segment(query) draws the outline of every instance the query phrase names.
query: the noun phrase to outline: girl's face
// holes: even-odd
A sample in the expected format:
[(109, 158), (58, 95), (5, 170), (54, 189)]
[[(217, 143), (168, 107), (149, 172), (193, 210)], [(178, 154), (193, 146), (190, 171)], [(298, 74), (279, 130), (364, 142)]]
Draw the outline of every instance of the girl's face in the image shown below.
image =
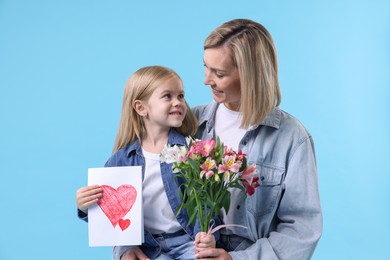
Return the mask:
[(179, 127), (181, 126), (185, 116), (187, 108), (184, 97), (184, 91), (181, 80), (177, 77), (173, 77), (156, 88), (150, 97), (147, 101), (141, 101), (145, 120), (144, 119), (145, 126), (147, 131), (168, 131), (172, 127)]
[(211, 88), (214, 100), (219, 103), (224, 103), (227, 108), (231, 110), (237, 111), (239, 110), (241, 94), (240, 84), (240, 80), (238, 71), (233, 65), (230, 51), (226, 48), (222, 47), (216, 48), (210, 48), (205, 50), (204, 53), (205, 77), (204, 84), (210, 86)]

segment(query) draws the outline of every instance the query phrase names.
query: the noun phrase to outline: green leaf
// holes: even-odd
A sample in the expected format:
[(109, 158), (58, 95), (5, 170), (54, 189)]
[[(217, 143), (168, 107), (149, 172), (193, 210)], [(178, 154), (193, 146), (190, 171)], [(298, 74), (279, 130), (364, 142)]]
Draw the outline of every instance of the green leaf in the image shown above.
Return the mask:
[(192, 158), (187, 158), (187, 161), (188, 163), (194, 171), (198, 171), (200, 168), (200, 163), (196, 160), (190, 159)]
[(177, 208), (176, 213), (176, 217), (179, 215), (183, 208), (184, 204), (183, 203)]
[(227, 215), (229, 210), (230, 204), (231, 196), (230, 192), (226, 192), (228, 193), (224, 194), (224, 196), (222, 196), (222, 204), (221, 202), (222, 207), (226, 210), (225, 211)]
[(230, 187), (235, 188), (237, 188), (241, 190), (245, 193), (246, 193), (246, 191), (243, 185), (240, 184), (236, 182), (234, 183), (232, 183)]
[(196, 223), (197, 211), (196, 209), (195, 209), (190, 216), (190, 217), (188, 225), (192, 224), (194, 225)]

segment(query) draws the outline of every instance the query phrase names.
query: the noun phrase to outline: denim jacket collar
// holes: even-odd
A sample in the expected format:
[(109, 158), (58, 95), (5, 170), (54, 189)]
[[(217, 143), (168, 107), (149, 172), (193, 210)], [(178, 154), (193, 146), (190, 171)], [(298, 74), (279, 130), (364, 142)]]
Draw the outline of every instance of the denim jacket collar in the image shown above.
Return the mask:
[[(172, 146), (175, 145), (183, 146), (187, 144), (186, 143), (185, 138), (180, 134), (173, 128), (171, 128), (171, 129), (168, 136), (168, 145)], [(125, 153), (129, 157), (130, 157), (132, 153), (136, 152), (138, 154), (142, 154), (141, 149), (142, 149), (140, 140), (138, 139), (137, 139), (127, 147)]]
[[(220, 104), (221, 103), (213, 102), (209, 104), (210, 108), (205, 110), (207, 111), (199, 117), (199, 125), (201, 125), (205, 122), (207, 124), (207, 128), (206, 128), (209, 133), (213, 128), (215, 124), (215, 116), (217, 109)], [(280, 108), (276, 107), (268, 114), (264, 120), (260, 125), (261, 125), (272, 127), (278, 129), (280, 125), (281, 121), (281, 112)], [(256, 126), (252, 126), (251, 129), (255, 129), (259, 126), (257, 124)]]

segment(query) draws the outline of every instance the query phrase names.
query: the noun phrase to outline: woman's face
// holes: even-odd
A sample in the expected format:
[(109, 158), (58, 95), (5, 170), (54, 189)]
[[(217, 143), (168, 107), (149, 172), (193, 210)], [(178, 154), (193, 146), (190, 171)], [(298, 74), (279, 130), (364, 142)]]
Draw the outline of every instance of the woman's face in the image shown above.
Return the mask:
[(210, 86), (211, 88), (214, 100), (218, 103), (224, 103), (227, 108), (231, 110), (237, 111), (239, 110), (241, 94), (240, 85), (240, 80), (238, 70), (233, 66), (233, 62), (231, 56), (230, 50), (226, 48), (222, 47), (216, 48), (210, 48), (205, 50), (204, 53), (205, 77), (204, 84)]

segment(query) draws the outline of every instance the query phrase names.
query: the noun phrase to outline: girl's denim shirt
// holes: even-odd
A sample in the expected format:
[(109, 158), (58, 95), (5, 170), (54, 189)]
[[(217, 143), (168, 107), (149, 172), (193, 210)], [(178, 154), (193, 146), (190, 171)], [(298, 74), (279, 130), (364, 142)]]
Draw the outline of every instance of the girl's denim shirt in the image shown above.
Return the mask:
[[(239, 189), (233, 190), (231, 205), (228, 213), (234, 223), (223, 223), (243, 225), (249, 229), (231, 228), (223, 230), (218, 244), (230, 253), (233, 259), (310, 259), (322, 234), (322, 213), (320, 203), (316, 159), (312, 138), (301, 123), (297, 119), (276, 107), (266, 118), (263, 123), (248, 130), (240, 142), (239, 147), (247, 156), (248, 164), (256, 164), (261, 185), (252, 196), (247, 196)], [(216, 137), (214, 123), (218, 104), (214, 102), (207, 105), (195, 107), (193, 110), (199, 121), (199, 126), (197, 138), (204, 140)]]

